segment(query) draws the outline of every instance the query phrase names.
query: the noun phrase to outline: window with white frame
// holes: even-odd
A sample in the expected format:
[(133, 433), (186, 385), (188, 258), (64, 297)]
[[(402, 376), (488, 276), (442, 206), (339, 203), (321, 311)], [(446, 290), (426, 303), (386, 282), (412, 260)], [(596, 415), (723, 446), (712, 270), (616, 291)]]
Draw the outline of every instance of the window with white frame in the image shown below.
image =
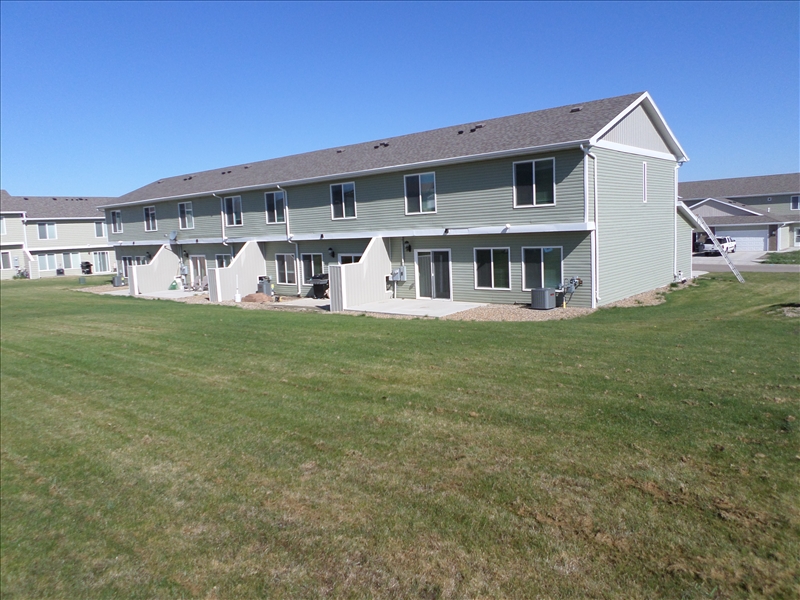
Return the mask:
[(217, 268), (224, 268), (230, 266), (231, 260), (232, 258), (230, 254), (216, 254), (215, 259)]
[(301, 254), (303, 280), (305, 284), (311, 284), (312, 282), (311, 277), (322, 274), (323, 272), (323, 257), (321, 253)]
[(284, 192), (280, 191), (278, 192), (271, 192), (265, 193), (266, 217), (267, 223), (285, 223), (285, 199)]
[(146, 256), (136, 256), (134, 260), (134, 264), (138, 266), (143, 265), (147, 265), (149, 262), (149, 258)]
[(42, 240), (53, 239), (57, 239), (57, 232), (55, 223), (38, 223), (38, 239)]
[(345, 264), (358, 263), (362, 255), (360, 254), (340, 254), (338, 258), (340, 264)]
[(10, 252), (0, 252), (0, 267), (3, 270), (7, 270), (11, 269), (11, 264), (12, 264)]
[(105, 223), (101, 221), (97, 221), (96, 223), (95, 221), (95, 237), (97, 238), (101, 238), (105, 237)]
[(800, 210), (800, 196), (791, 196), (791, 210)]
[(243, 223), (242, 208), (242, 203), (241, 196), (224, 197), (224, 209), (227, 226), (241, 226)]
[(521, 207), (554, 205), (556, 200), (555, 189), (555, 158), (514, 163), (514, 207)]
[(276, 261), (277, 279), (279, 284), (296, 284), (295, 265), (295, 258), (294, 254), (276, 254)]
[[(93, 267), (95, 273), (104, 273), (110, 271), (110, 266), (109, 259), (107, 251), (93, 252)], [(128, 264), (130, 265), (130, 257), (127, 257), (129, 262)], [(125, 272), (125, 276), (127, 276), (127, 269)]]
[(404, 177), (405, 184), (406, 214), (436, 213), (435, 173), (424, 173), (422, 174), (408, 175)]
[(57, 269), (56, 262), (56, 258), (55, 254), (38, 254), (39, 270), (42, 271), (53, 271)]
[(6, 230), (6, 222), (5, 217), (1, 216), (0, 217), (0, 235), (6, 235), (7, 231)]
[(646, 204), (648, 200), (647, 185), (648, 187), (647, 174), (647, 162), (642, 162), (642, 202)]
[(193, 210), (192, 202), (184, 202), (178, 204), (179, 220), (179, 227), (181, 230), (194, 229)]
[(510, 278), (510, 248), (475, 248), (474, 253), (475, 275), (475, 288), (498, 289), (511, 289)]
[(332, 219), (341, 219), (356, 218), (356, 207), (355, 184), (351, 182), (349, 183), (330, 185), (331, 195), (331, 203)]
[(144, 227), (145, 231), (157, 231), (156, 206), (149, 206), (144, 208)]
[(537, 288), (560, 288), (562, 284), (562, 247), (522, 247), (523, 269), (523, 289), (527, 291)]
[(123, 233), (123, 228), (121, 215), (121, 211), (117, 210), (111, 212), (111, 217), (112, 233)]
[(66, 252), (62, 254), (63, 266), (66, 269), (75, 269), (80, 268), (81, 258), (79, 252), (67, 253)]

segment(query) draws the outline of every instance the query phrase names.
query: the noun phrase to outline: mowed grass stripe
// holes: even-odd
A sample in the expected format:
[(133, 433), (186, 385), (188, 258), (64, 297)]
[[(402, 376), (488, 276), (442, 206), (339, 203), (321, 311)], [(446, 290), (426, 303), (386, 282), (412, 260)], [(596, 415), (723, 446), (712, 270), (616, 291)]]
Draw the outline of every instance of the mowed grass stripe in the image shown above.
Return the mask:
[(744, 287), (725, 275), (711, 275), (654, 307), (601, 310), (584, 319), (542, 323), (474, 323), (286, 313), (97, 296), (69, 291), (75, 280), (5, 282), (0, 286), (2, 338), (2, 588), (4, 597), (613, 597), (792, 596), (797, 589), (800, 524), (796, 422), (799, 400), (798, 319), (784, 316), (782, 307), (798, 302), (795, 276), (753, 273)]

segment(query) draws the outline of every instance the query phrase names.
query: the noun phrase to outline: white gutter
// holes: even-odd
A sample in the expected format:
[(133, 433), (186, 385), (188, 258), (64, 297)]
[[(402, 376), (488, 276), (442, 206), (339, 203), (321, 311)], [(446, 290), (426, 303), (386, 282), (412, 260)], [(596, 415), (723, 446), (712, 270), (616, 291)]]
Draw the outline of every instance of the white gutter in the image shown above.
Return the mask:
[(471, 155), (396, 165), (356, 171), (331, 174), (314, 177), (274, 182), (266, 182), (252, 185), (233, 188), (225, 188), (171, 196), (159, 197), (100, 206), (97, 210), (131, 206), (164, 201), (198, 198), (211, 195), (217, 197), (221, 193), (237, 193), (283, 186), (290, 186), (314, 183), (400, 171), (419, 168), (430, 168), (457, 163), (466, 163), (522, 155), (532, 153), (547, 152), (578, 147), (589, 140), (576, 140), (567, 142)]
[(22, 215), (23, 237), (23, 249), (30, 254), (30, 251), (28, 250), (27, 229), (27, 212), (22, 211)]
[[(591, 259), (592, 281), (592, 302), (591, 307), (596, 308), (600, 298), (599, 265), (599, 244), (598, 191), (598, 176), (597, 178), (598, 165), (597, 156), (591, 153), (591, 146), (586, 147), (582, 144), (580, 147), (585, 154), (585, 158), (590, 156), (593, 160), (593, 208), (594, 212), (593, 227), (591, 231)], [(588, 185), (588, 173), (585, 181)], [(587, 201), (587, 212), (588, 210), (588, 199)]]
[(281, 190), (284, 194), (284, 205), (286, 228), (286, 241), (295, 245), (295, 274), (297, 289), (297, 293), (298, 297), (302, 295), (302, 291), (301, 287), (302, 283), (301, 278), (300, 261), (299, 246), (297, 242), (293, 240), (293, 236), (290, 229), (290, 223), (288, 203), (288, 193), (278, 184), (276, 184), (277, 189)]

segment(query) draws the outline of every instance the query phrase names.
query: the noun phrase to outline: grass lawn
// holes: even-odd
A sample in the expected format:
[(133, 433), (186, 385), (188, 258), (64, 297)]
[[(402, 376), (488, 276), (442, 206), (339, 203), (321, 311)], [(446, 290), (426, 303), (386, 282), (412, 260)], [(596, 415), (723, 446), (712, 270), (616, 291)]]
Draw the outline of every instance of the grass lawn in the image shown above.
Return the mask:
[(695, 286), (673, 292), (662, 306), (600, 310), (586, 318), (538, 323), (481, 323), (256, 311), (71, 292), (77, 279), (3, 282), (0, 288), (2, 490), (0, 532), (2, 598), (252, 598), (256, 597), (447, 598), (618, 598), (797, 597), (800, 592), (800, 453), (797, 420), (800, 415), (800, 319), (784, 315), (799, 306), (797, 274), (750, 273), (742, 286), (729, 274), (708, 274)]
[(794, 251), (776, 253), (769, 253), (762, 263), (767, 264), (800, 264), (800, 250)]

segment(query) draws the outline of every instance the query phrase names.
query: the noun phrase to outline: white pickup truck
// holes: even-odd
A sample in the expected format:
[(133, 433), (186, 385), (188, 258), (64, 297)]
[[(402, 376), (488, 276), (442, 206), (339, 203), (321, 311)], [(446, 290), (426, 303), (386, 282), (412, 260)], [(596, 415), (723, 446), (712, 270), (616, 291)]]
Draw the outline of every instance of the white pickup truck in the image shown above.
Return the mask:
[[(736, 241), (730, 237), (717, 237), (717, 241), (726, 253), (734, 253), (736, 250)], [(707, 256), (717, 253), (717, 249), (709, 237), (704, 243), (698, 244), (698, 251), (703, 253)]]

